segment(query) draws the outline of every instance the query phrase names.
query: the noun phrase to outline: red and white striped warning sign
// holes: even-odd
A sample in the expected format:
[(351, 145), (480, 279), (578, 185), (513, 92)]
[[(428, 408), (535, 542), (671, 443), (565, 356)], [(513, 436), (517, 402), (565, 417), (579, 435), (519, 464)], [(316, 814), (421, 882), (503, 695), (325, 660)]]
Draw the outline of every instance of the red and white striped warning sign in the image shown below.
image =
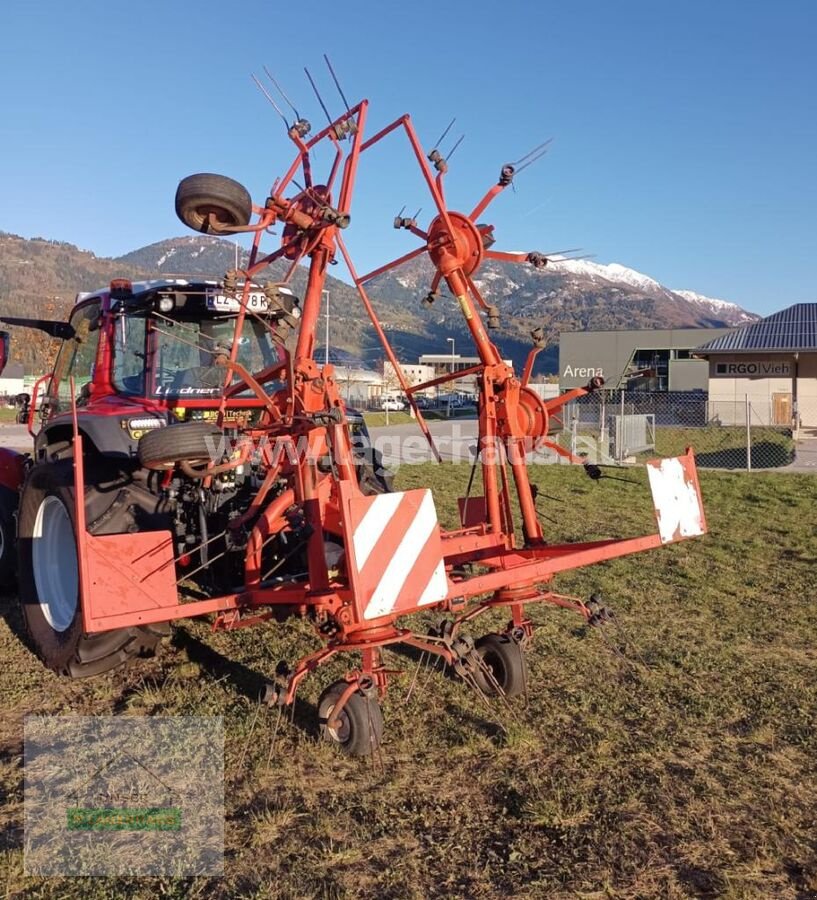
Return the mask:
[(438, 520), (430, 489), (422, 489), (374, 496), (351, 495), (346, 498), (344, 527), (351, 582), (361, 606), (363, 618), (369, 620), (397, 612), (406, 612), (444, 599), (448, 593), (449, 587), (445, 569)]

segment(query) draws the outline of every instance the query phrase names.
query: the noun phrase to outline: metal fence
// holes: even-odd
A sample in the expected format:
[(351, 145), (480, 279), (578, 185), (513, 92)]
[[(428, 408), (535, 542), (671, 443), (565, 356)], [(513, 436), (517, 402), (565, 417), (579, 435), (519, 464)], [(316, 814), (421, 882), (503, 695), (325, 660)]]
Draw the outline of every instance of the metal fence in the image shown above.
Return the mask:
[[(770, 402), (746, 397), (735, 401), (711, 401), (704, 392), (678, 392), (664, 393), (615, 391), (592, 394), (570, 403), (552, 426), (553, 436), (564, 447), (593, 461), (627, 464), (639, 463), (653, 456), (668, 456), (682, 453), (687, 446), (694, 447), (699, 468), (744, 470), (781, 468), (793, 464), (796, 453), (795, 419), (783, 423)], [(814, 419), (817, 424), (817, 408)]]

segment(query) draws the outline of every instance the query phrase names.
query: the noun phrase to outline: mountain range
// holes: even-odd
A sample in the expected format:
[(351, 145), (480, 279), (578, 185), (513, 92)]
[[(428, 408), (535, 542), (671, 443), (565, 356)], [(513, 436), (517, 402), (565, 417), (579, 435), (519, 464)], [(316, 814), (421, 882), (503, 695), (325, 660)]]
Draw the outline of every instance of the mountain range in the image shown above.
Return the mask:
[[(637, 271), (614, 262), (606, 265), (587, 260), (555, 260), (539, 271), (531, 266), (485, 261), (474, 280), (487, 303), (498, 306), (501, 326), (491, 334), (503, 355), (521, 366), (530, 347), (529, 331), (542, 325), (549, 340), (549, 347), (538, 356), (535, 375), (556, 371), (558, 335), (561, 331), (735, 326), (758, 319), (735, 303), (707, 297), (689, 290), (673, 290)], [(116, 258), (101, 257), (67, 243), (38, 238), (26, 239), (0, 231), (0, 309), (8, 314), (62, 318), (68, 315), (76, 292), (100, 288), (116, 276), (138, 279), (172, 276), (194, 276), (220, 279), (226, 271), (247, 260), (231, 241), (202, 235), (185, 236), (159, 241)], [(433, 270), (427, 259), (421, 257), (373, 280), (366, 287), (392, 346), (403, 361), (412, 362), (422, 353), (450, 353), (448, 338), (453, 336), (458, 353), (470, 355), (472, 344), (458, 305), (444, 290), (429, 309), (420, 304), (429, 289)], [(385, 356), (353, 286), (329, 275), (326, 286), (330, 305), (330, 341), (336, 358), (357, 359), (373, 367)], [(43, 342), (14, 340), (12, 358), (33, 370), (42, 368)], [(285, 271), (285, 263), (274, 263), (262, 280), (281, 280)], [(299, 268), (292, 282), (297, 294), (305, 288), (305, 269)], [(323, 347), (321, 325), (318, 342)]]

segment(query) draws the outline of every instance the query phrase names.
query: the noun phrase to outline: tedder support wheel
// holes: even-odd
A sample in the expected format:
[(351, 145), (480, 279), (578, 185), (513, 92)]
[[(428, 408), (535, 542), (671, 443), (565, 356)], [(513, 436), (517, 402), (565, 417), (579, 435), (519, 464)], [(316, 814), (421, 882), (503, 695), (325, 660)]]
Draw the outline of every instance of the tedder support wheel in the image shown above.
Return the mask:
[(213, 423), (193, 421), (175, 424), (149, 431), (140, 438), (138, 446), (138, 453), (141, 464), (148, 469), (159, 470), (172, 468), (176, 463), (185, 461), (192, 464), (203, 465), (207, 463), (216, 455), (224, 452), (225, 447), (221, 444), (225, 436)]
[(367, 755), (378, 748), (382, 740), (383, 728), (382, 710), (376, 698), (357, 691), (351, 694), (340, 713), (338, 726), (331, 729), (328, 723), (335, 705), (348, 687), (348, 682), (342, 680), (333, 683), (323, 692), (319, 700), (318, 713), (322, 737), (338, 746), (349, 755)]
[[(240, 183), (227, 177), (215, 174), (201, 173), (184, 178), (178, 185), (175, 200), (175, 207), (177, 215), (183, 223), (192, 229), (203, 233), (216, 234), (220, 233), (219, 226), (236, 226), (243, 227), (249, 224), (252, 213), (252, 201), (249, 193)], [(215, 220), (216, 228), (211, 227), (211, 216)]]
[(16, 508), (17, 497), (15, 493), (4, 487), (0, 486), (0, 592), (10, 587), (13, 579), (14, 569), (14, 512)]
[(501, 691), (507, 697), (517, 696), (525, 692), (527, 677), (526, 662), (523, 650), (519, 644), (508, 635), (493, 633), (489, 633), (478, 639), (475, 644), (476, 650), (491, 676), (484, 671), (478, 671), (476, 677), (478, 684), (487, 695), (496, 695)]
[[(83, 632), (79, 595), (78, 565), (74, 519), (73, 465), (71, 460), (34, 466), (28, 477), (21, 496), (18, 529), (18, 574), (20, 601), (28, 635), (33, 648), (47, 666), (60, 674), (76, 678), (100, 674), (137, 657), (151, 655), (162, 637), (170, 633), (169, 625), (136, 626), (90, 635)], [(86, 506), (89, 516), (89, 530), (94, 531), (94, 522), (103, 521), (106, 532), (116, 527), (116, 520), (129, 505), (118, 500), (122, 491), (103, 491), (92, 483), (86, 486)], [(90, 480), (93, 467), (99, 472), (105, 466), (87, 467)]]

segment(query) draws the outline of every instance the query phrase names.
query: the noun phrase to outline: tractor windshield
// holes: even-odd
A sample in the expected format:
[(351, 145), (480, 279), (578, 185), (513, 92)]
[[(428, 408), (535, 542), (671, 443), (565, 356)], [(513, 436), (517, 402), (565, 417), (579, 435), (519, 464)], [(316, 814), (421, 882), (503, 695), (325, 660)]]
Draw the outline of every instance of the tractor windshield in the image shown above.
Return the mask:
[[(225, 370), (215, 365), (215, 357), (220, 352), (229, 352), (235, 338), (236, 316), (186, 316), (177, 314), (169, 316), (122, 316), (116, 324), (114, 363), (114, 382), (118, 390), (128, 394), (207, 399), (219, 395), (225, 380)], [(252, 373), (257, 373), (283, 359), (283, 352), (274, 341), (264, 323), (248, 316), (238, 337), (237, 361)], [(252, 396), (248, 391), (239, 396)]]

